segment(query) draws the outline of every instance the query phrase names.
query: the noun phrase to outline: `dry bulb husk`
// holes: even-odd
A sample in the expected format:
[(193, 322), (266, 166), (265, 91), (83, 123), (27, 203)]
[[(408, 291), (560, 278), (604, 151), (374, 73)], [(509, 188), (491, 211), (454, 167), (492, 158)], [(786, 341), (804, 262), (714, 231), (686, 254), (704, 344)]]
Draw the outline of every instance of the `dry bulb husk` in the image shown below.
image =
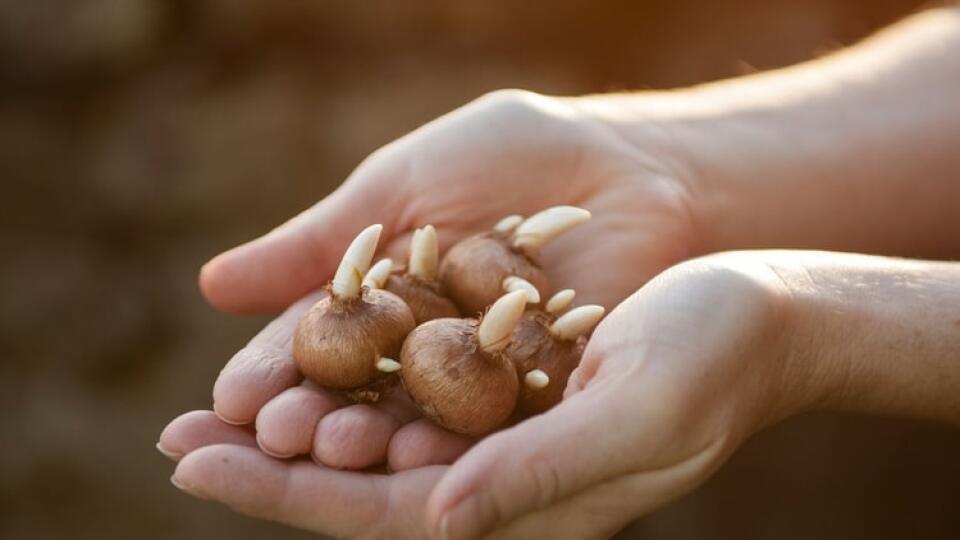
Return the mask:
[(479, 313), (507, 291), (509, 278), (518, 278), (528, 283), (542, 295), (549, 294), (550, 290), (549, 280), (537, 260), (538, 251), (549, 241), (573, 227), (590, 219), (590, 213), (586, 210), (570, 206), (555, 206), (542, 211), (526, 219), (519, 216), (509, 216), (501, 220), (489, 231), (469, 237), (457, 243), (448, 251), (440, 265), (439, 279), (444, 291), (457, 305), (464, 314)]
[(477, 436), (488, 433), (499, 427), (509, 418), (515, 407), (520, 385), (514, 363), (505, 352), (510, 343), (511, 337), (527, 303), (527, 293), (521, 289), (507, 294), (496, 301), (480, 320), (447, 318), (430, 321), (416, 328), (407, 338), (402, 348), (400, 376), (408, 393), (424, 414), (446, 429), (466, 435)]
[(411, 309), (417, 324), (439, 318), (461, 316), (457, 306), (448, 298), (441, 294), (437, 275), (439, 254), (436, 232), (433, 226), (429, 225), (415, 231), (412, 237), (408, 263), (405, 267), (391, 268), (392, 263), (386, 258), (372, 267), (363, 283), (375, 288), (382, 288), (395, 294), (404, 300)]
[(390, 292), (362, 286), (361, 277), (368, 271), (383, 226), (373, 225), (360, 233), (349, 246), (332, 281), (327, 288), (329, 295), (321, 300), (303, 315), (294, 334), (293, 347), (294, 357), (300, 371), (307, 378), (326, 388), (351, 391), (354, 397), (371, 400), (377, 399), (386, 377), (393, 371), (404, 339), (413, 329), (415, 324), (413, 315), (404, 301)]
[(572, 301), (574, 294), (572, 290), (566, 289), (558, 292), (548, 301), (544, 310), (533, 309), (526, 312), (515, 329), (507, 353), (515, 364), (518, 375), (524, 382), (518, 399), (517, 412), (523, 416), (545, 412), (560, 402), (569, 377), (579, 364), (587, 341), (587, 335), (604, 314), (604, 307), (597, 305), (582, 306), (561, 314)]

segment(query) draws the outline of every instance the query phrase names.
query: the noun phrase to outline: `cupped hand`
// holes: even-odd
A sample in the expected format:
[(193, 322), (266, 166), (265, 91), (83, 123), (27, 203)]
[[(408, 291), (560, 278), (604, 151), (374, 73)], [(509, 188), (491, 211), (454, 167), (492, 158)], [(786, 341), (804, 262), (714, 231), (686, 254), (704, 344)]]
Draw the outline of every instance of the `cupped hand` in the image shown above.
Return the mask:
[(333, 194), (269, 234), (217, 256), (202, 269), (200, 284), (209, 301), (223, 310), (244, 313), (281, 309), (328, 282), (347, 245), (360, 230), (374, 222), (385, 225), (380, 245), (403, 261), (413, 229), (432, 223), (438, 230), (442, 250), (461, 238), (488, 228), (508, 214), (528, 215), (553, 205), (570, 204), (594, 211), (594, 220), (554, 241), (543, 252), (543, 265), (557, 284), (577, 288), (582, 300), (612, 307), (665, 267), (690, 255), (694, 239), (689, 197), (692, 181), (689, 174), (667, 150), (670, 143), (652, 139), (646, 149), (626, 140), (575, 99), (558, 99), (520, 91), (496, 91), (407, 135), (371, 154)]
[(668, 143), (651, 137), (649, 147), (640, 148), (624, 140), (611, 128), (584, 111), (575, 100), (562, 100), (519, 91), (503, 91), (490, 94), (382, 148), (367, 159), (336, 192), (269, 234), (218, 256), (202, 269), (200, 285), (213, 305), (232, 312), (251, 312), (278, 309), (300, 299), (232, 358), (214, 385), (215, 412), (230, 424), (256, 424), (261, 449), (279, 458), (311, 453), (319, 463), (342, 468), (361, 468), (388, 460), (394, 470), (451, 461), (472, 443), (423, 421), (401, 395), (377, 404), (347, 406), (334, 394), (301, 382), (291, 355), (291, 336), (300, 314), (319, 298), (319, 293), (303, 296), (327, 283), (348, 242), (364, 227), (376, 221), (385, 225), (381, 243), (387, 253), (401, 260), (405, 257), (411, 230), (430, 223), (437, 227), (442, 250), (463, 237), (489, 228), (496, 220), (513, 213), (528, 215), (555, 204), (572, 204), (592, 210), (594, 219), (551, 242), (542, 252), (543, 264), (555, 286), (577, 289), (577, 303), (598, 303), (611, 308), (658, 272), (691, 254), (694, 243), (693, 220), (689, 213), (690, 179), (667, 149)]
[(634, 518), (694, 488), (711, 474), (747, 435), (788, 413), (784, 396), (790, 394), (781, 360), (786, 350), (782, 336), (790, 318), (789, 296), (777, 274), (753, 255), (736, 253), (711, 256), (680, 264), (657, 277), (611, 312), (598, 328), (568, 386), (564, 401), (553, 409), (481, 440), (450, 466), (429, 466), (387, 475), (330, 469), (307, 461), (279, 461), (257, 451), (253, 434), (244, 427), (227, 425), (209, 412), (193, 412), (173, 422), (161, 441), (187, 455), (177, 466), (174, 482), (195, 496), (221, 501), (242, 512), (337, 536), (406, 538), (437, 537), (453, 538), (608, 537)]

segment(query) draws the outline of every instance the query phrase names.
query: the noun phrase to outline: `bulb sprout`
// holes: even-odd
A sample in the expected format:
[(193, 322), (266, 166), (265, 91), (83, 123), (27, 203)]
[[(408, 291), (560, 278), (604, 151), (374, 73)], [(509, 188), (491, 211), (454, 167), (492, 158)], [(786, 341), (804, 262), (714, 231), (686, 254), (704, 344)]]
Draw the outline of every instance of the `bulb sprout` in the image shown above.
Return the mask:
[(386, 283), (392, 269), (392, 260), (388, 258), (384, 258), (379, 261), (370, 268), (363, 280), (362, 285), (374, 289), (382, 289)]
[(393, 359), (381, 357), (376, 361), (376, 366), (379, 371), (386, 373), (393, 373), (399, 371), (401, 368), (401, 364)]
[(558, 340), (574, 340), (581, 336), (589, 332), (592, 327), (603, 317), (605, 311), (603, 307), (598, 305), (588, 305), (578, 307), (568, 312), (557, 319), (549, 328), (551, 334)]
[(527, 303), (536, 304), (540, 302), (540, 296), (539, 292), (533, 284), (526, 280), (517, 276), (509, 276), (503, 279), (502, 286), (503, 291), (507, 293), (522, 290), (527, 293)]
[(572, 289), (564, 289), (554, 294), (548, 301), (545, 307), (545, 311), (555, 316), (568, 307), (575, 297), (575, 291)]
[(514, 231), (524, 220), (523, 216), (516, 214), (504, 217), (493, 226), (493, 230), (504, 234), (508, 234)]
[(432, 282), (435, 278), (437, 271), (439, 256), (438, 243), (435, 227), (428, 225), (415, 231), (412, 237), (409, 260), (408, 273), (424, 281)]
[(332, 292), (335, 297), (341, 299), (347, 299), (356, 298), (359, 294), (362, 284), (363, 277), (369, 269), (383, 227), (379, 223), (368, 227), (359, 233), (349, 246), (344, 255), (332, 281)]
[(527, 302), (527, 292), (523, 290), (518, 290), (500, 297), (489, 309), (481, 321), (477, 334), (477, 339), (482, 350), (488, 353), (500, 352), (509, 344), (512, 333), (523, 313)]
[(534, 253), (551, 240), (569, 229), (590, 219), (591, 215), (589, 211), (571, 206), (556, 206), (544, 210), (523, 221), (514, 231), (512, 245), (528, 253)]
[(549, 385), (550, 381), (549, 375), (541, 369), (535, 369), (526, 373), (524, 377), (524, 383), (528, 388), (536, 390), (544, 388)]

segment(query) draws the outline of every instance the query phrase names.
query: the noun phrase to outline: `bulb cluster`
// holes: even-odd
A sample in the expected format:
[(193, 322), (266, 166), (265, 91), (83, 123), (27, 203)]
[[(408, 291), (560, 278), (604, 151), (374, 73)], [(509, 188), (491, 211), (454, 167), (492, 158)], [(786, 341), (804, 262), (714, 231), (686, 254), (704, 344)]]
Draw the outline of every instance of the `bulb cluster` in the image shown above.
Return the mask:
[(301, 373), (321, 386), (344, 391), (356, 400), (375, 400), (398, 379), (425, 416), (451, 431), (474, 436), (490, 433), (514, 417), (542, 413), (560, 401), (569, 376), (579, 363), (589, 332), (604, 314), (602, 306), (591, 305), (567, 310), (575, 295), (569, 288), (555, 293), (540, 307), (541, 301), (550, 290), (550, 284), (537, 259), (538, 250), (551, 239), (591, 217), (588, 211), (568, 206), (552, 207), (528, 218), (508, 215), (489, 231), (466, 238), (449, 249), (441, 262), (435, 228), (429, 225), (414, 232), (407, 264), (395, 266), (389, 258), (372, 265), (382, 227), (374, 224), (360, 233), (347, 249), (324, 298), (303, 315), (294, 335), (294, 356)]

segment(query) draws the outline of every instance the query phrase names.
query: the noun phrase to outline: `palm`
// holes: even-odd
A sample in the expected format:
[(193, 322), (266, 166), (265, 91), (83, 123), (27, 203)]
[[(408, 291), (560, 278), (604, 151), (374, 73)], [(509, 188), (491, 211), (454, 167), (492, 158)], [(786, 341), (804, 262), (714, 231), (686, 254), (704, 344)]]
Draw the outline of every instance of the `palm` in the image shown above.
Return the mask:
[(581, 302), (596, 302), (611, 308), (658, 272), (689, 255), (691, 234), (681, 177), (666, 164), (628, 145), (602, 125), (550, 109), (534, 97), (528, 103), (496, 102), (486, 105), (483, 114), (450, 116), (400, 141), (380, 160), (373, 160), (360, 168), (356, 179), (370, 184), (370, 191), (399, 190), (401, 210), (387, 214), (388, 230), (397, 232), (387, 251), (401, 256), (406, 251), (408, 237), (401, 233), (430, 222), (440, 230), (442, 248), (470, 234), (486, 230), (497, 220), (514, 212), (525, 216), (556, 204), (571, 204), (592, 210), (594, 220), (571, 231), (545, 248), (542, 261), (555, 286), (576, 288)]

